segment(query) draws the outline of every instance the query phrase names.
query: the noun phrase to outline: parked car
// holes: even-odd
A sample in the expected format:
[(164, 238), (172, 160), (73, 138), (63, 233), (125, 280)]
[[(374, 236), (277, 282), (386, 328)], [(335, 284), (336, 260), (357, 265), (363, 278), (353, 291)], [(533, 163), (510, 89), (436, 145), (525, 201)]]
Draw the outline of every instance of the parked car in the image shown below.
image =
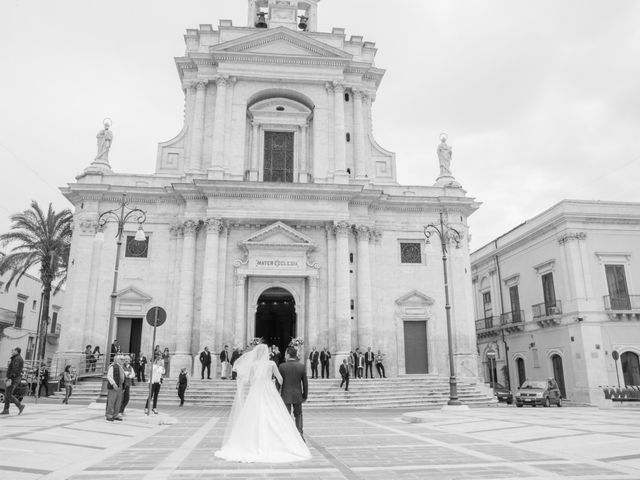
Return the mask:
[[(14, 396), (20, 401), (22, 401), (24, 396), (27, 394), (28, 388), (27, 380), (23, 378), (20, 383), (17, 389), (14, 390)], [(2, 378), (0, 381), (0, 404), (3, 404), (5, 399), (6, 379)]]
[(516, 392), (515, 400), (517, 407), (521, 407), (526, 404), (534, 407), (538, 405), (549, 407), (552, 403), (557, 405), (558, 407), (562, 407), (562, 396), (556, 381), (553, 378), (548, 380), (535, 381), (529, 380), (525, 381)]
[(507, 388), (500, 383), (494, 382), (492, 386), (496, 396), (499, 402), (505, 402), (510, 405), (513, 403), (514, 397), (512, 392)]

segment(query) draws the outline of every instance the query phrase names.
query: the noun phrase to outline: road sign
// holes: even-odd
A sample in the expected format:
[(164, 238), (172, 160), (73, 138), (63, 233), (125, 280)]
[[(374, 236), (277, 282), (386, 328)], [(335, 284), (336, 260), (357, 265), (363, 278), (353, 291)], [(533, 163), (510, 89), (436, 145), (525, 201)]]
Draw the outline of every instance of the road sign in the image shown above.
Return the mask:
[(619, 358), (619, 354), (615, 349), (612, 353), (612, 359), (613, 357), (614, 361), (617, 361)]
[(496, 356), (496, 352), (492, 350), (491, 350), (486, 353), (487, 357), (491, 358), (495, 358)]
[(153, 307), (147, 312), (146, 319), (150, 326), (160, 326), (164, 324), (167, 318), (166, 311), (161, 307)]

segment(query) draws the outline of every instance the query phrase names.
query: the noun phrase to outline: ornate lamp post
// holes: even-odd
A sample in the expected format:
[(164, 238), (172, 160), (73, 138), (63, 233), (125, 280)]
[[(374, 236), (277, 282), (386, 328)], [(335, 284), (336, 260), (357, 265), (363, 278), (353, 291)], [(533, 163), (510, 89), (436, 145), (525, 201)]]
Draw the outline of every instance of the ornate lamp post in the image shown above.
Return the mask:
[(138, 229), (134, 238), (137, 241), (145, 241), (146, 237), (141, 225), (146, 221), (146, 212), (137, 208), (130, 208), (126, 199), (126, 194), (123, 193), (119, 208), (103, 212), (98, 219), (98, 227), (96, 235), (96, 239), (103, 239), (103, 230), (105, 226), (109, 221), (113, 221), (117, 223), (117, 246), (112, 289), (108, 327), (107, 344), (104, 355), (104, 376), (102, 385), (101, 396), (106, 396), (107, 390), (107, 382), (106, 377), (108, 370), (111, 357), (111, 345), (113, 341), (113, 329), (117, 290), (119, 266), (124, 228), (126, 224), (130, 219), (138, 222)]
[(440, 220), (439, 225), (433, 224), (429, 224), (424, 227), (424, 233), (426, 237), (427, 244), (430, 244), (430, 237), (436, 233), (439, 237), (441, 244), (444, 277), (445, 303), (448, 344), (449, 367), (450, 373), (449, 381), (450, 387), (450, 398), (447, 405), (454, 406), (458, 406), (462, 405), (458, 398), (453, 351), (451, 324), (451, 307), (449, 301), (449, 294), (447, 268), (448, 248), (448, 243), (455, 242), (456, 248), (460, 248), (461, 235), (459, 231), (444, 223), (442, 211), (440, 213)]

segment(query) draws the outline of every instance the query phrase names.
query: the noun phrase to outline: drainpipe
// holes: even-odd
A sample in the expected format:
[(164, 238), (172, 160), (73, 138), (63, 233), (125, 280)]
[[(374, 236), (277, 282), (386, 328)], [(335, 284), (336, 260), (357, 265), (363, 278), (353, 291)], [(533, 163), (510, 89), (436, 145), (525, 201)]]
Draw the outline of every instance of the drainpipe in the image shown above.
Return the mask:
[[(500, 269), (499, 256), (495, 253), (494, 259), (496, 267), (496, 271), (498, 276), (498, 282), (499, 292), (500, 306), (501, 318), (504, 313), (504, 303), (502, 287), (501, 271)], [(504, 346), (505, 352), (505, 360), (506, 374), (505, 376), (507, 385), (505, 386), (510, 390), (510, 379), (509, 356), (509, 348), (505, 338), (504, 329), (501, 324), (501, 329), (502, 341)], [(494, 247), (497, 252), (497, 238), (494, 242)]]

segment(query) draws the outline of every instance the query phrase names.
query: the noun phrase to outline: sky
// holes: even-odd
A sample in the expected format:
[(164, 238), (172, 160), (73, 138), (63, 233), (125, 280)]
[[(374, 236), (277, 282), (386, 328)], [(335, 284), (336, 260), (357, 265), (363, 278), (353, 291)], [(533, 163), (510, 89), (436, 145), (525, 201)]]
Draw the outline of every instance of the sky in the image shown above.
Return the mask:
[[(640, 1), (629, 0), (321, 0), (319, 8), (319, 32), (343, 26), (348, 37), (358, 34), (377, 45), (376, 67), (387, 69), (373, 106), (373, 133), (380, 146), (396, 153), (398, 182), (409, 185), (432, 185), (439, 172), (436, 150), (441, 132), (447, 132), (453, 151), (452, 172), (466, 191), (483, 205), (470, 217), (473, 250), (565, 198), (640, 202)], [(60, 209), (71, 206), (57, 189), (73, 181), (96, 155), (96, 136), (106, 116), (113, 120), (114, 141), (108, 158), (115, 172), (154, 173), (157, 144), (172, 138), (181, 130), (184, 101), (173, 57), (184, 55), (184, 30), (230, 18), (234, 25), (246, 26), (247, 0), (112, 0), (108, 2), (85, 0), (3, 0), (0, 21), (0, 207), (0, 233), (9, 230), (9, 215), (27, 209), (31, 200)]]

